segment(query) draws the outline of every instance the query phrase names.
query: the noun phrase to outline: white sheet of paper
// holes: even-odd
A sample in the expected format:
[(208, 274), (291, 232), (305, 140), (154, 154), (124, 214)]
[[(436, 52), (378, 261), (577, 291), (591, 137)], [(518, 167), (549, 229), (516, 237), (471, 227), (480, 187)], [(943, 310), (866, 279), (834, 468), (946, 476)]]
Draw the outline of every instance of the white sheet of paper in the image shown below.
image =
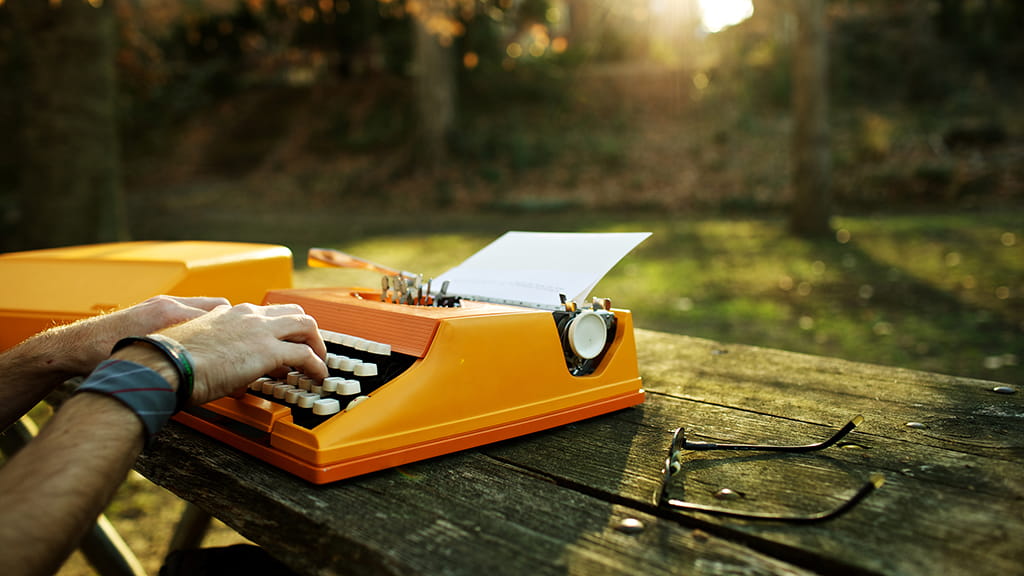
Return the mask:
[(559, 293), (582, 304), (597, 283), (628, 253), (649, 236), (650, 232), (628, 233), (576, 233), (520, 232), (513, 231), (505, 234), (454, 268), (434, 279), (435, 290), (446, 281), (450, 282), (446, 294), (483, 300), (554, 309), (561, 306)]

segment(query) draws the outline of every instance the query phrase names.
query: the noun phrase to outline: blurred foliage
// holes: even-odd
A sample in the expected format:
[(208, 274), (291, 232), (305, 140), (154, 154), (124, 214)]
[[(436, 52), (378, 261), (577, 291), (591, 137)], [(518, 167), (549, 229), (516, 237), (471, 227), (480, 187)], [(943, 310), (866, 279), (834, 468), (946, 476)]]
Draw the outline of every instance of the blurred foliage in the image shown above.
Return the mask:
[(14, 200), (8, 193), (18, 185), (19, 156), (15, 135), (20, 134), (21, 124), (20, 87), (24, 85), (24, 67), (22, 62), (23, 56), (9, 11), (0, 6), (0, 75), (4, 80), (4, 87), (0, 89), (0, 127), (9, 137), (0, 139), (0, 225), (6, 227), (12, 224)]
[[(192, 66), (222, 61), (220, 87), (236, 89), (262, 83), (311, 84), (336, 78), (407, 74), (411, 56), (409, 21), (416, 16), (427, 21), (441, 43), (448, 45), (458, 39), (460, 60), (466, 53), (473, 53), (476, 61), (471, 67), (499, 68), (507, 58), (505, 42), (531, 27), (545, 27), (546, 0), (515, 2), (504, 0), (453, 3), (457, 7), (441, 15), (425, 13), (430, 3), (374, 0), (249, 0), (232, 4), (234, 9), (218, 12), (200, 2), (185, 5), (195, 7), (159, 19), (137, 7), (123, 10), (122, 24), (132, 32), (125, 36), (150, 38), (149, 43), (125, 43), (125, 61), (150, 60), (147, 65), (125, 70), (127, 92), (135, 96), (146, 96), (139, 86), (170, 85), (188, 75)], [(153, 61), (165, 72), (154, 72)]]
[[(1024, 22), (1024, 4), (1010, 0), (971, 1), (963, 0), (888, 2), (874, 0), (830, 1), (830, 94), (837, 105), (862, 105), (866, 103), (934, 103), (946, 101), (952, 95), (976, 93), (979, 84), (1019, 90), (1024, 42), (1019, 31)], [(748, 21), (715, 35), (709, 39), (720, 56), (712, 71), (719, 84), (740, 92), (748, 104), (786, 108), (789, 103), (789, 78), (791, 42), (796, 26), (784, 2), (773, 0), (755, 0), (756, 14)]]
[[(196, 167), (192, 175), (233, 178), (267, 170), (311, 170), (309, 162), (336, 167), (344, 156), (384, 155), (407, 159), (415, 126), (411, 85), (411, 17), (424, 19), (442, 44), (450, 45), (458, 72), (457, 129), (450, 143), (454, 167), (435, 185), (452, 201), (464, 201), (467, 186), (490, 197), (477, 204), (508, 203), (512, 189), (544, 181), (543, 196), (575, 195), (615, 172), (628, 172), (628, 181), (600, 195), (602, 205), (728, 210), (776, 209), (786, 203), (788, 168), (785, 156), (793, 24), (788, 5), (780, 0), (756, 0), (753, 18), (714, 34), (702, 33), (693, 17), (668, 22), (652, 10), (665, 2), (595, 0), (569, 3), (560, 0), (249, 0), (156, 0), (144, 3), (119, 1), (121, 114), (129, 174), (147, 173), (154, 162)], [(917, 0), (895, 3), (873, 0), (831, 0), (829, 12), (835, 196), (841, 208), (972, 205), (981, 198), (1019, 198), (1022, 175), (1014, 137), (1022, 129), (1013, 96), (1019, 94), (1024, 40), (1016, 32), (1024, 21), (1024, 4), (1008, 0)], [(0, 0), (0, 72), (15, 87), (24, 68), (6, 4)], [(398, 160), (373, 177), (328, 175), (349, 188), (390, 185), (409, 174)], [(0, 184), (17, 178), (17, 137), (0, 142)], [(0, 126), (18, 134), (17, 90), (0, 90)], [(647, 149), (644, 121), (656, 125), (659, 146), (672, 154)], [(179, 147), (195, 149), (195, 159), (178, 160)], [(690, 0), (677, 0), (672, 6), (694, 6)], [(689, 187), (683, 198), (675, 189)]]

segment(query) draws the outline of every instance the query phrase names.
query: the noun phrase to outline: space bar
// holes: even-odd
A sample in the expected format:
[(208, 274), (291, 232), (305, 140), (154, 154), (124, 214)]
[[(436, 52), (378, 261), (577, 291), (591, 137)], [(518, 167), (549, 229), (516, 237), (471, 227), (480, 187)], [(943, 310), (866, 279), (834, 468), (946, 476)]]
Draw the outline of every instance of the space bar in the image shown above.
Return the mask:
[(225, 397), (202, 405), (202, 408), (237, 421), (262, 431), (269, 432), (273, 429), (274, 424), (281, 418), (291, 414), (290, 408), (246, 393), (242, 398)]

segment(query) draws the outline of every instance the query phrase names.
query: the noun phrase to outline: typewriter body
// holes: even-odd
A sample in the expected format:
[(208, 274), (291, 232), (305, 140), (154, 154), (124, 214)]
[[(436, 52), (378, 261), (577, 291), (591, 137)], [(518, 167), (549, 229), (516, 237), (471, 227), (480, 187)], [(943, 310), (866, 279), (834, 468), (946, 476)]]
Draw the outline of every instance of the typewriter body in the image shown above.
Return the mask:
[[(631, 313), (597, 299), (583, 308), (570, 301), (553, 310), (449, 297), (427, 291), (410, 298), (389, 290), (386, 280), (380, 289), (339, 287), (299, 289), (272, 285), (258, 301), (265, 304), (297, 303), (317, 321), (328, 347), (331, 378), (317, 383), (295, 372), (280, 381), (266, 376), (250, 384), (244, 396), (224, 398), (178, 413), (175, 420), (313, 483), (326, 483), (546, 429), (642, 403), (644, 396), (638, 371)], [(234, 253), (234, 260), (250, 260), (248, 266), (272, 266), (264, 250), (245, 254)], [(224, 294), (204, 289), (203, 294)]]

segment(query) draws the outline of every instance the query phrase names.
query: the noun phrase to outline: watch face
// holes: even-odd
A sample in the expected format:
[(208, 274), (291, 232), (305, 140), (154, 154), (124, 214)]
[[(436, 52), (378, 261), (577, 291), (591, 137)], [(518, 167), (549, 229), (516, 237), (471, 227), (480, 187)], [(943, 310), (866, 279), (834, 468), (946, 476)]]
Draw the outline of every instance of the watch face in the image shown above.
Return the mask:
[(604, 321), (597, 313), (588, 310), (582, 312), (571, 320), (568, 329), (568, 338), (570, 346), (576, 355), (584, 359), (592, 359), (599, 355), (604, 348), (607, 338), (607, 327)]

